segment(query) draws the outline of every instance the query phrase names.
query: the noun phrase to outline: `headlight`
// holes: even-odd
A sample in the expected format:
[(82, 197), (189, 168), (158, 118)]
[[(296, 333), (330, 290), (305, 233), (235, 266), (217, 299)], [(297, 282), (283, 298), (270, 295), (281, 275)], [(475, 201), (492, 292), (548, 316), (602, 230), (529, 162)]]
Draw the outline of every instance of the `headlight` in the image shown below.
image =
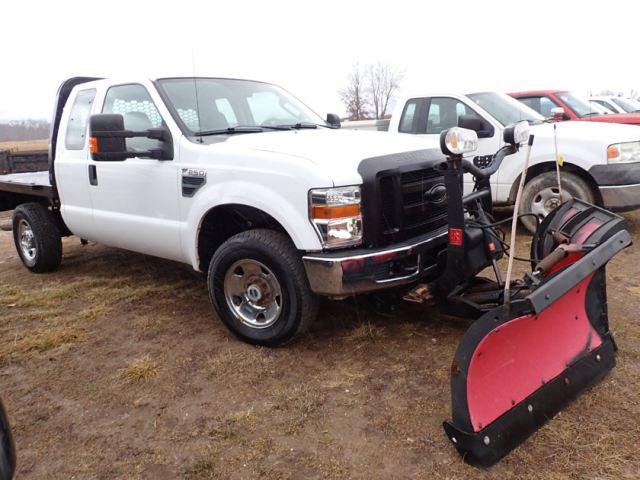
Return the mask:
[(608, 163), (625, 163), (640, 162), (640, 141), (634, 141), (636, 142), (619, 143), (610, 145), (607, 149), (607, 159)]
[(453, 127), (441, 132), (440, 138), (441, 150), (446, 155), (460, 155), (475, 151), (478, 145), (478, 139), (476, 131), (458, 127)]
[(506, 143), (513, 145), (517, 145), (526, 143), (529, 139), (530, 133), (530, 124), (526, 121), (521, 121), (506, 127), (503, 134), (503, 138)]
[(362, 217), (360, 207), (360, 187), (355, 186), (324, 189), (314, 189), (310, 191), (309, 199), (310, 209), (310, 218), (320, 237), (324, 247), (333, 248), (357, 245), (362, 244)]

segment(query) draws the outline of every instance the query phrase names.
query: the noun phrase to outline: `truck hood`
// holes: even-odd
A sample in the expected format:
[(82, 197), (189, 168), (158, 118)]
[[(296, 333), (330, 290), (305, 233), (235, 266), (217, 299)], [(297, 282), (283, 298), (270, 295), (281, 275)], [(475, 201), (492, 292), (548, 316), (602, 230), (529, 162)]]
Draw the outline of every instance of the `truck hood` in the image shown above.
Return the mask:
[(438, 142), (425, 143), (425, 139), (411, 135), (369, 131), (319, 129), (310, 129), (267, 132), (252, 134), (234, 135), (224, 142), (225, 146), (234, 149), (242, 148), (271, 153), (298, 157), (314, 163), (332, 179), (335, 185), (360, 184), (362, 180), (358, 172), (358, 166), (363, 159), (404, 152), (435, 148), (439, 149)]
[(615, 143), (634, 141), (640, 140), (640, 128), (637, 126), (612, 123), (578, 121), (564, 121), (566, 122), (548, 123), (531, 126), (531, 133), (537, 137), (542, 138), (552, 138), (553, 134), (554, 124), (556, 126), (558, 138), (564, 141), (571, 140), (581, 141), (585, 140), (591, 143), (600, 143), (605, 146)]

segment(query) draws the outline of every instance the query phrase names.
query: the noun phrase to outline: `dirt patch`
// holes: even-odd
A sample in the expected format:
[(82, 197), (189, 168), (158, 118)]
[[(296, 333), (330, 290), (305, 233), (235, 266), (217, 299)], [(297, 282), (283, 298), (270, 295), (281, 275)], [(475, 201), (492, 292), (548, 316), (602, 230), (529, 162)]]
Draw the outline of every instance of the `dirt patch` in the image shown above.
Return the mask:
[[(65, 239), (63, 265), (56, 274), (31, 275), (18, 263), (9, 232), (0, 231), (0, 392), (11, 418), (17, 443), (20, 478), (151, 478), (223, 479), (544, 478), (637, 478), (640, 437), (638, 387), (640, 383), (640, 329), (636, 317), (640, 302), (640, 263), (634, 246), (618, 255), (608, 270), (610, 320), (620, 348), (617, 369), (488, 473), (465, 466), (445, 438), (440, 422), (449, 417), (449, 368), (453, 353), (467, 325), (423, 308), (404, 305), (394, 317), (379, 316), (364, 299), (322, 304), (320, 318), (306, 337), (294, 345), (277, 349), (255, 348), (235, 340), (212, 313), (203, 278), (186, 266), (92, 244), (83, 247), (76, 238)], [(640, 214), (627, 216), (637, 237)]]

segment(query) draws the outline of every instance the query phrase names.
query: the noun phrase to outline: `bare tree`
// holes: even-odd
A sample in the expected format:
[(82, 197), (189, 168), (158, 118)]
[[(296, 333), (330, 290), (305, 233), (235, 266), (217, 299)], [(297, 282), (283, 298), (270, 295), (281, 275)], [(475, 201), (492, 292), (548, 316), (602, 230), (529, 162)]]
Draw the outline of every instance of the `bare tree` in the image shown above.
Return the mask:
[(44, 120), (37, 120), (29, 119), (27, 120), (16, 120), (5, 122), (0, 122), (0, 141), (12, 141), (33, 140), (44, 139), (48, 138), (50, 125), (48, 121)]
[(376, 119), (383, 118), (387, 113), (395, 96), (399, 90), (402, 81), (404, 77), (404, 72), (396, 67), (387, 63), (380, 62), (368, 66), (367, 71), (367, 75), (368, 91), (370, 96), (374, 114)]
[(339, 91), (339, 95), (346, 109), (349, 120), (360, 120), (368, 118), (369, 113), (367, 105), (368, 101), (365, 92), (365, 78), (360, 66), (356, 63), (348, 77), (347, 82), (347, 86)]

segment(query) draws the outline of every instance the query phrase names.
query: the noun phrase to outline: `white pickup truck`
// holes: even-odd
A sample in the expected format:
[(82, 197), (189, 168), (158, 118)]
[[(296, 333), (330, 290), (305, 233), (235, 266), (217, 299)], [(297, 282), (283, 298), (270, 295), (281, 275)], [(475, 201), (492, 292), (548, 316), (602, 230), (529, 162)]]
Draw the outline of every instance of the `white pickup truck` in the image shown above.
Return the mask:
[(207, 275), (211, 299), (222, 321), (239, 337), (253, 343), (275, 345), (288, 341), (303, 331), (316, 314), (319, 294), (335, 298), (406, 285), (437, 274), (447, 242), (446, 197), (442, 172), (435, 167), (445, 159), (440, 150), (425, 150), (421, 139), (379, 133), (338, 130), (339, 118), (330, 114), (326, 122), (281, 88), (262, 82), (214, 78), (126, 79), (122, 81), (76, 77), (65, 82), (58, 91), (50, 143), (49, 172), (0, 175), (0, 211), (13, 210), (13, 231), (17, 250), (25, 266), (36, 273), (56, 270), (62, 259), (61, 237), (71, 235), (112, 246), (186, 263)]
[[(389, 132), (411, 134), (431, 140), (426, 145), (437, 142), (442, 131), (457, 125), (460, 116), (472, 116), (477, 119), (475, 128), (479, 138), (478, 149), (473, 155), (474, 162), (479, 165), (485, 164), (503, 143), (502, 137), (505, 126), (525, 119), (532, 125), (531, 133), (536, 139), (531, 154), (531, 161), (522, 200), (521, 212), (533, 212), (541, 219), (560, 203), (555, 168), (554, 124), (546, 123), (541, 115), (507, 95), (491, 92), (482, 92), (464, 95), (452, 94), (422, 94), (408, 96), (398, 103), (390, 123)], [(631, 210), (640, 206), (640, 130), (636, 126), (616, 124), (568, 121), (556, 124), (558, 153), (563, 158), (562, 185), (564, 198), (576, 197), (615, 211)], [(514, 202), (519, 179), (524, 167), (524, 149), (500, 165), (497, 175), (491, 177), (493, 200), (496, 204), (510, 204)], [(536, 220), (532, 217), (522, 217), (522, 221), (531, 231), (535, 230)], [(471, 189), (474, 183), (468, 173), (465, 177), (465, 191)]]

